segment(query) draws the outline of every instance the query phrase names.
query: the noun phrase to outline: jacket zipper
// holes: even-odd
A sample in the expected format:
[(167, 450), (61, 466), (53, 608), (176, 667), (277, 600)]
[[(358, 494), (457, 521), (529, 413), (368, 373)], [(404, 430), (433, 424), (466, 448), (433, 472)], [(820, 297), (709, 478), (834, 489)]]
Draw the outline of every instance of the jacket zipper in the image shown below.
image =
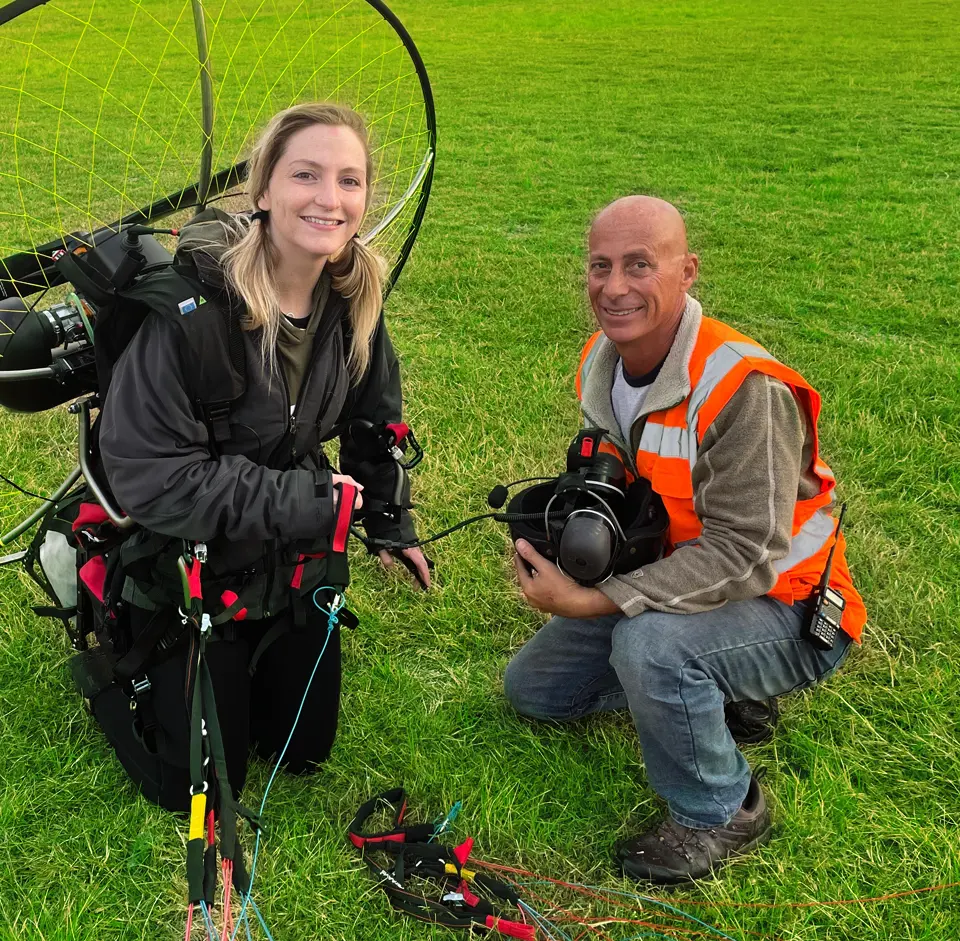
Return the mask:
[[(320, 349), (329, 339), (341, 316), (330, 318), (321, 317), (321, 322), (313, 339), (310, 362), (302, 380), (297, 402), (291, 412), (290, 399), (290, 394), (285, 372), (281, 371), (283, 381), (285, 413), (286, 418), (287, 432), (280, 444), (282, 446), (287, 436), (291, 436), (290, 463), (294, 462), (297, 454), (295, 437), (298, 424), (299, 411), (320, 356)], [(318, 413), (318, 419), (326, 409), (330, 396), (328, 395), (321, 409)], [(324, 320), (329, 323), (325, 330)]]
[(292, 411), (290, 403), (290, 392), (288, 383), (285, 372), (281, 366), (280, 370), (282, 382), (283, 394), (283, 411), (286, 429), (286, 433), (279, 444), (278, 449), (283, 446), (288, 436), (293, 436), (291, 447), (291, 463), (295, 455), (296, 451), (295, 447), (296, 413), (299, 406), (299, 401)]

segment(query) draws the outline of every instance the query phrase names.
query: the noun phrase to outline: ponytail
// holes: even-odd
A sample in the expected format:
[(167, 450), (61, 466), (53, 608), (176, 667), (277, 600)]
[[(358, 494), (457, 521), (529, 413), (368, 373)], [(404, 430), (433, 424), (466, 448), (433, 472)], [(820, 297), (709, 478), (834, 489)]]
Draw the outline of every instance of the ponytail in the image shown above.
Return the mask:
[(242, 327), (247, 330), (261, 329), (261, 356), (271, 376), (276, 369), (276, 346), (280, 320), (282, 315), (272, 274), (276, 263), (276, 253), (263, 221), (251, 221), (248, 227), (237, 218), (230, 234), (235, 241), (222, 255), (222, 262), (230, 283), (246, 305), (246, 314)]

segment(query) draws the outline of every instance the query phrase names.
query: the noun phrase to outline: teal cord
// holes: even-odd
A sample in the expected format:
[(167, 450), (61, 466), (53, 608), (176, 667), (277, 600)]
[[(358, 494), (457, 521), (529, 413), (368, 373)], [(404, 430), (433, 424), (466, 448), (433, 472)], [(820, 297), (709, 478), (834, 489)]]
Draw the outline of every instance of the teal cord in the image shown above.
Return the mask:
[[(266, 786), (257, 817), (261, 819), (270, 789), (278, 773), (299, 721), (314, 678), (335, 627), (338, 623), (337, 615), (344, 606), (345, 602), (341, 593), (331, 586), (321, 586), (315, 590), (312, 597), (317, 608), (328, 612), (327, 634), (307, 684), (291, 730), (280, 754)], [(233, 932), (230, 937), (230, 941), (234, 941), (244, 918), (248, 905), (252, 907), (269, 941), (274, 940), (256, 904), (251, 898), (255, 875), (262, 830), (258, 828), (252, 860), (248, 889), (244, 896), (243, 904)], [(329, 609), (322, 608), (317, 599), (317, 595), (324, 590), (335, 591), (334, 601), (340, 601), (334, 607), (332, 603)]]
[[(593, 886), (574, 883), (565, 883), (571, 887), (587, 889), (593, 891), (649, 903), (667, 910), (674, 914), (689, 920), (704, 928), (711, 933), (728, 941), (739, 941), (730, 935), (691, 914), (658, 899), (636, 893), (632, 893), (603, 886)], [(538, 884), (549, 885), (556, 885), (550, 880), (542, 880), (527, 880), (516, 883), (521, 886)]]
[(428, 838), (427, 842), (431, 842), (442, 833), (454, 822), (460, 811), (462, 806), (462, 801), (457, 800), (447, 815), (439, 823), (435, 821), (436, 826), (432, 834)]

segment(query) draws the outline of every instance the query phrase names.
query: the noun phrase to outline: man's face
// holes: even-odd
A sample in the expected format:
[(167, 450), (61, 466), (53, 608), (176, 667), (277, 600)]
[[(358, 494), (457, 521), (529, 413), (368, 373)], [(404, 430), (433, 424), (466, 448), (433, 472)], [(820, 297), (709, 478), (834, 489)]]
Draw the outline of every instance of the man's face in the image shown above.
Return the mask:
[(588, 296), (601, 330), (618, 346), (643, 342), (668, 333), (672, 337), (685, 307), (685, 294), (696, 278), (697, 258), (686, 251), (685, 237), (672, 219), (664, 219), (656, 215), (614, 209), (601, 214), (592, 227), (589, 238), (588, 277)]

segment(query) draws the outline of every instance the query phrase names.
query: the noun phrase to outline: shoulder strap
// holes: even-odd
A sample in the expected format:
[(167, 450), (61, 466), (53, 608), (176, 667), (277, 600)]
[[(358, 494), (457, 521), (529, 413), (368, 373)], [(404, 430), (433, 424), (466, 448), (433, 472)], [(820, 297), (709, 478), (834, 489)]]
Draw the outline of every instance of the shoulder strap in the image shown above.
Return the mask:
[(233, 304), (227, 292), (220, 290), (211, 296), (208, 288), (195, 279), (192, 272), (174, 264), (148, 273), (122, 292), (124, 299), (136, 302), (176, 323), (183, 336), (186, 369), (198, 415), (207, 427), (213, 449), (230, 439), (229, 415), (232, 403), (242, 396), (246, 386), (246, 359), (240, 323), (240, 310)]

